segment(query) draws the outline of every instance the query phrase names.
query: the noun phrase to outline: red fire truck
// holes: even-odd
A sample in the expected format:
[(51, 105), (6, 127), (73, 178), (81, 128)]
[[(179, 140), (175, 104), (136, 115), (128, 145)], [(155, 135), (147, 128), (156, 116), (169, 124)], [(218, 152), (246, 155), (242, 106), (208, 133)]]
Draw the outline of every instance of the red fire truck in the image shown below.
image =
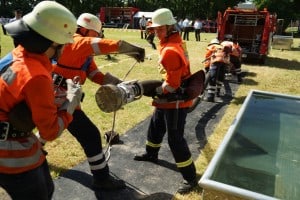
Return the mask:
[(257, 10), (254, 4), (250, 3), (241, 3), (236, 7), (232, 8), (228, 8), (223, 14), (219, 11), (217, 20), (218, 26), (218, 39), (221, 41), (225, 40), (227, 36), (237, 40), (242, 48), (243, 50), (242, 56), (242, 60), (246, 62), (251, 62), (255, 61), (259, 63), (264, 64), (267, 55), (269, 51), (273, 34), (275, 32), (276, 20), (276, 14), (271, 15), (266, 8), (262, 10)]
[(101, 21), (104, 25), (104, 27), (110, 27), (119, 28), (124, 26), (124, 24), (127, 24), (132, 27), (134, 22), (133, 17), (139, 10), (138, 8), (132, 7), (102, 7), (100, 8), (99, 17)]

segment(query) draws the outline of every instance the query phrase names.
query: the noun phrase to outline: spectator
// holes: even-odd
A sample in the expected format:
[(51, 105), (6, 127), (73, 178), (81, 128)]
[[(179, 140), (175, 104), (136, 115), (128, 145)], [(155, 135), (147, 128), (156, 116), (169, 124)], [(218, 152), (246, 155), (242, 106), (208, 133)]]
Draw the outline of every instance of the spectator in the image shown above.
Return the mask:
[(23, 13), (21, 9), (17, 9), (14, 11), (14, 15), (15, 15), (13, 19), (12, 17), (9, 21), (9, 23), (17, 20), (22, 18), (22, 15)]
[(197, 18), (194, 23), (194, 28), (196, 41), (200, 41), (200, 35), (202, 27), (202, 22)]
[(182, 24), (183, 30), (183, 39), (189, 41), (189, 19), (187, 18), (186, 17)]
[(181, 36), (182, 36), (183, 28), (183, 19), (180, 19), (177, 24), (176, 27), (178, 31), (179, 31)]
[(146, 28), (147, 20), (146, 19), (144, 15), (143, 15), (139, 21), (140, 32), (141, 34), (141, 39), (145, 39), (144, 38), (146, 39), (146, 30), (145, 32)]

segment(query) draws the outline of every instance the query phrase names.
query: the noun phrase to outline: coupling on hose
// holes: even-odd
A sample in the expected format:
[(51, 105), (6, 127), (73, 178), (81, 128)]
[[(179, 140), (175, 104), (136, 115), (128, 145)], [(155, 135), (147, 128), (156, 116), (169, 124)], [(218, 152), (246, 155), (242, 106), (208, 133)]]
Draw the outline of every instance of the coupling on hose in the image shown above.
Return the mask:
[(117, 85), (108, 84), (106, 85), (102, 85), (97, 91), (95, 95), (97, 105), (103, 112), (107, 112), (108, 113), (116, 111), (120, 109), (124, 105), (134, 101), (141, 98), (143, 94), (143, 87), (135, 80), (131, 81), (123, 82)]

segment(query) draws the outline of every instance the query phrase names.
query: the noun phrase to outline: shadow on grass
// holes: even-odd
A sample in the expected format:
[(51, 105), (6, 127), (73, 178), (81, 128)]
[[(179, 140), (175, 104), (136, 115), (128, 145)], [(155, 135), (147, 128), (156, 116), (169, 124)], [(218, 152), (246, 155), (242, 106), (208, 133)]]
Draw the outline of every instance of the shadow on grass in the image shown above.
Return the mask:
[(300, 62), (293, 60), (292, 61), (287, 59), (276, 58), (272, 57), (268, 57), (266, 60), (266, 64), (264, 64), (272, 68), (273, 67), (282, 69), (293, 70), (300, 70)]

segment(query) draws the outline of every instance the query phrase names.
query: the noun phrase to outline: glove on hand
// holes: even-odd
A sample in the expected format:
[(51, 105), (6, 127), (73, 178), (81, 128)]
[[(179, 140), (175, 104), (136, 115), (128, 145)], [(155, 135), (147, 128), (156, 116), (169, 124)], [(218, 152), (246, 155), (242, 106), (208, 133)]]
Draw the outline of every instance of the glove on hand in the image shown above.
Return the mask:
[(81, 86), (79, 84), (75, 83), (70, 79), (68, 79), (66, 80), (67, 84), (67, 93), (66, 100), (63, 104), (59, 109), (60, 110), (66, 110), (68, 113), (73, 114), (74, 111), (77, 106), (79, 106), (82, 98), (83, 93), (82, 90)]
[(119, 53), (123, 53), (133, 58), (137, 61), (140, 62), (144, 62), (145, 54), (145, 49), (131, 44), (125, 41), (121, 40), (119, 46)]
[(122, 82), (119, 78), (116, 77), (109, 73), (106, 73), (104, 76), (103, 82), (102, 86), (103, 85), (109, 84), (116, 85)]

